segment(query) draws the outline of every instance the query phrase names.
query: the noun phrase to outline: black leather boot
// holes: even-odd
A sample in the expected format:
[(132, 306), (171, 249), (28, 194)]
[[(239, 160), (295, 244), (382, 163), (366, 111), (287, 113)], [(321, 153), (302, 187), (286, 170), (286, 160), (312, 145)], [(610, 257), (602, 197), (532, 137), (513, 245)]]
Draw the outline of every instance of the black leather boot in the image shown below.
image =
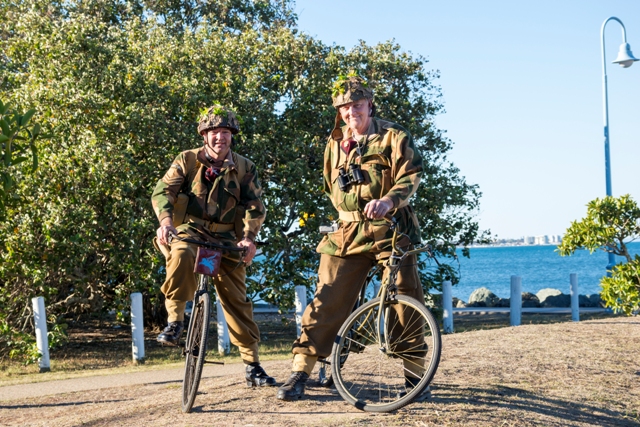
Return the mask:
[(171, 346), (179, 346), (181, 336), (184, 329), (183, 323), (181, 320), (176, 322), (170, 322), (160, 335), (157, 336), (157, 341), (163, 344)]
[(255, 386), (259, 387), (266, 386), (276, 386), (276, 380), (268, 375), (260, 365), (259, 363), (253, 363), (246, 366), (246, 373), (245, 375), (247, 386), (253, 387)]
[(299, 371), (294, 371), (284, 384), (284, 385), (279, 388), (277, 394), (277, 398), (281, 400), (290, 401), (298, 400), (304, 395), (305, 385), (307, 380), (309, 376), (305, 372)]
[[(397, 397), (402, 397), (404, 396), (413, 390), (420, 380), (419, 378), (405, 376), (405, 391), (401, 391)], [(426, 386), (421, 393), (416, 396), (413, 400), (415, 402), (422, 402), (431, 398), (431, 390), (430, 386)]]

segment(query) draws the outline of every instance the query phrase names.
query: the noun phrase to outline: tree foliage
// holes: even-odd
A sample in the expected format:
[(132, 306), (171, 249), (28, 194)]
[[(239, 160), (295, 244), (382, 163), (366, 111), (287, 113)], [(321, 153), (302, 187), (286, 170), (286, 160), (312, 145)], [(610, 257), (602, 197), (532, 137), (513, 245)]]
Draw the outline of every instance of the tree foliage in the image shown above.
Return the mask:
[[(40, 134), (41, 128), (38, 122), (29, 128), (29, 124), (36, 110), (32, 108), (23, 114), (12, 110), (9, 105), (5, 104), (0, 99), (0, 217), (0, 221), (5, 219), (6, 204), (16, 201), (13, 191), (18, 175), (35, 171), (38, 166), (38, 160), (35, 142)], [(30, 159), (32, 165), (28, 168), (23, 168), (23, 162)]]
[[(217, 100), (241, 114), (242, 136), (235, 149), (257, 163), (265, 190), (264, 199), (269, 215), (259, 238), (271, 243), (251, 269), (250, 295), (286, 307), (292, 307), (295, 285), (313, 285), (318, 259), (314, 249), (319, 239), (318, 226), (334, 218), (335, 212), (322, 192), (322, 154), (336, 114), (331, 104), (331, 84), (336, 75), (355, 69), (369, 80), (375, 92), (379, 115), (407, 126), (424, 155), (427, 173), (413, 204), (423, 225), (425, 241), (445, 240), (440, 254), (452, 255), (456, 244), (467, 245), (482, 236), (473, 217), (480, 195), (477, 186), (468, 184), (446, 157), (452, 143), (433, 124), (433, 116), (442, 110), (436, 72), (425, 71), (427, 60), (406, 53), (393, 41), (372, 46), (363, 43), (350, 50), (325, 44), (297, 30), (291, 1), (220, 0), (213, 2), (172, 0), (144, 1), (99, 0), (56, 2), (41, 0), (1, 1), (0, 53), (1, 91), (13, 105), (35, 107), (37, 116), (51, 138), (38, 144), (43, 167), (17, 184), (16, 191), (26, 202), (11, 208), (6, 221), (0, 224), (0, 317), (15, 327), (28, 327), (29, 298), (39, 294), (46, 298), (48, 312), (64, 316), (127, 310), (129, 293), (140, 290), (146, 297), (146, 320), (162, 321), (159, 287), (163, 280), (163, 260), (151, 245), (157, 223), (150, 205), (150, 192), (178, 152), (202, 144), (196, 130), (197, 112)], [(425, 287), (439, 286), (432, 280)]]
[(626, 244), (640, 237), (640, 209), (635, 201), (628, 195), (624, 195), (617, 198), (609, 196), (591, 201), (587, 206), (587, 216), (579, 221), (573, 221), (566, 233), (561, 244), (558, 248), (560, 255), (565, 256), (573, 254), (577, 249), (587, 249), (592, 253), (599, 249), (625, 258), (625, 262), (613, 266), (610, 276), (601, 278), (602, 291), (601, 296), (607, 306), (628, 315), (640, 309), (640, 256), (636, 255), (632, 257)]

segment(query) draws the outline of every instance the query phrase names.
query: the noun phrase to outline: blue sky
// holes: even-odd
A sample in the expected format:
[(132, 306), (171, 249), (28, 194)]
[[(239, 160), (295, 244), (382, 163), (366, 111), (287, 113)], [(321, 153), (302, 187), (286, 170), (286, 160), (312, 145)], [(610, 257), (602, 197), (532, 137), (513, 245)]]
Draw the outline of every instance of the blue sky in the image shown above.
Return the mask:
[[(517, 238), (526, 235), (563, 234), (572, 221), (584, 217), (588, 201), (605, 195), (602, 64), (600, 31), (603, 21), (614, 15), (624, 23), (634, 56), (640, 58), (640, 0), (564, 0), (508, 1), (504, 0), (394, 1), (371, 1), (296, 0), (300, 30), (325, 42), (351, 48), (361, 40), (374, 44), (394, 39), (404, 50), (428, 59), (427, 69), (441, 70), (440, 84), (446, 111), (436, 118), (436, 123), (454, 143), (450, 158), (470, 183), (478, 184), (483, 194), (478, 220), (483, 229), (489, 229), (500, 238)], [(629, 194), (640, 203), (640, 61), (626, 69), (612, 63), (622, 42), (622, 31), (616, 21), (607, 23), (605, 34), (609, 100), (610, 145), (613, 195)]]

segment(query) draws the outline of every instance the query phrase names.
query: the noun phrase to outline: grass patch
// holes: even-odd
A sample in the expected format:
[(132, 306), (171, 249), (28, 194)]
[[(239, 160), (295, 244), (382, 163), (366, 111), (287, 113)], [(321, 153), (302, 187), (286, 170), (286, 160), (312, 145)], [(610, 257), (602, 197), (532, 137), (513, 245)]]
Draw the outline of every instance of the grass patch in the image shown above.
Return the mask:
[[(145, 357), (144, 364), (137, 364), (132, 360), (131, 333), (129, 326), (115, 321), (103, 319), (72, 323), (68, 327), (69, 341), (65, 346), (50, 350), (51, 373), (40, 374), (38, 365), (24, 365), (18, 361), (5, 359), (0, 362), (0, 381), (3, 385), (30, 381), (36, 378), (40, 381), (73, 377), (106, 373), (111, 373), (116, 368), (123, 372), (158, 368), (174, 364), (178, 367), (184, 362), (181, 348), (163, 346), (155, 340), (161, 330), (145, 330)], [(285, 359), (291, 356), (291, 346), (296, 334), (296, 327), (293, 315), (265, 314), (256, 314), (255, 319), (261, 331), (261, 341), (259, 347), (261, 360)], [(211, 325), (208, 343), (208, 359), (233, 363), (241, 361), (238, 349), (232, 345), (230, 354), (221, 357), (217, 351), (217, 322), (213, 321)]]

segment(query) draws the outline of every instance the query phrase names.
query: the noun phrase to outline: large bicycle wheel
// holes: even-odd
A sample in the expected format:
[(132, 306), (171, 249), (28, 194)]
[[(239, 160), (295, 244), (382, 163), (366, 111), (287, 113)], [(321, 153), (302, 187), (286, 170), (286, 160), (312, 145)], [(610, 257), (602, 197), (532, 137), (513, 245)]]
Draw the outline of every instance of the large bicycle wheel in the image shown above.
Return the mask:
[(438, 367), (441, 351), (441, 338), (437, 321), (429, 310), (415, 299), (404, 295), (398, 295), (396, 300), (386, 302), (380, 314), (380, 298), (375, 298), (353, 312), (341, 327), (334, 345), (331, 358), (332, 374), (337, 390), (345, 400), (359, 409), (370, 412), (386, 412), (398, 409), (410, 403), (429, 385)]
[(210, 297), (208, 293), (203, 293), (197, 297), (193, 305), (186, 339), (184, 352), (186, 357), (185, 365), (184, 378), (182, 388), (182, 408), (183, 412), (187, 413), (191, 411), (197, 393), (205, 359), (210, 317)]

